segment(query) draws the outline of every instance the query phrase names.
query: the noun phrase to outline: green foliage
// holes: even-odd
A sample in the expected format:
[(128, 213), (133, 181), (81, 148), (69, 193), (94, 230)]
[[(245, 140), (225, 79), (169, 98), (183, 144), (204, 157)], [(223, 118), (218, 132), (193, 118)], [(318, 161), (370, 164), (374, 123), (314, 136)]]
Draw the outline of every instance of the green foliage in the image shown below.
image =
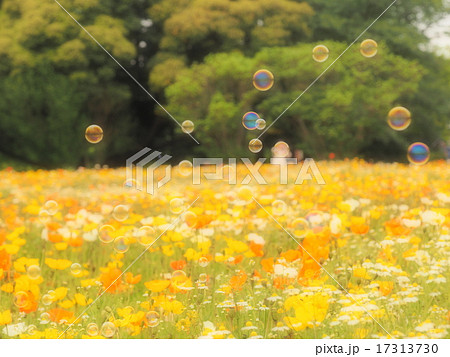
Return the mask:
[[(327, 63), (320, 64), (313, 61), (310, 54), (314, 44), (304, 44), (292, 47), (265, 48), (252, 58), (246, 57), (239, 53), (209, 55), (204, 62), (184, 71), (176, 78), (176, 82), (167, 89), (169, 108), (176, 115), (192, 119), (197, 124), (196, 135), (202, 144), (199, 149), (203, 154), (224, 153), (231, 155), (247, 155), (248, 141), (260, 132), (249, 132), (241, 125), (241, 117), (245, 112), (256, 110), (270, 125), (326, 67)], [(418, 84), (423, 74), (423, 68), (416, 63), (391, 54), (384, 46), (380, 46), (381, 55), (370, 59), (362, 57), (356, 48), (350, 52), (325, 75), (295, 104), (287, 111), (267, 133), (263, 141), (269, 146), (279, 139), (286, 139), (291, 145), (317, 157), (331, 151), (343, 156), (353, 156), (364, 152), (364, 147), (380, 141), (385, 146), (407, 146), (405, 135), (392, 132), (386, 123), (387, 113), (392, 106), (402, 104), (402, 100), (412, 97), (418, 91)], [(251, 85), (251, 75), (260, 68), (265, 68), (275, 73), (275, 86), (268, 92), (259, 92)], [(345, 43), (325, 42), (334, 55), (329, 58), (328, 64), (345, 48)]]

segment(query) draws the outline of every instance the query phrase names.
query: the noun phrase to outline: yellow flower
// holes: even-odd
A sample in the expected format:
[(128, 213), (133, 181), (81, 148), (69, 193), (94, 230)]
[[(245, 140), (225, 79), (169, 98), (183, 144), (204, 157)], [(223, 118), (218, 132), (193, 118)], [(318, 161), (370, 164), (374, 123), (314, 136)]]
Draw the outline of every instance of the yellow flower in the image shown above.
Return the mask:
[(329, 297), (324, 294), (314, 294), (316, 295), (302, 296), (303, 295), (292, 296), (286, 299), (284, 306), (287, 311), (293, 309), (295, 313), (295, 317), (290, 317), (292, 316), (285, 317), (285, 321), (288, 326), (296, 331), (299, 331), (311, 326), (311, 323), (318, 322), (322, 322), (327, 314), (329, 303), (328, 304)]
[(170, 283), (170, 281), (166, 280), (152, 280), (154, 281), (145, 282), (144, 284), (147, 288), (148, 289), (153, 292), (160, 292), (164, 290), (169, 287)]
[(69, 309), (74, 306), (74, 302), (71, 300), (65, 300), (57, 304), (61, 307), (65, 309)]
[(60, 259), (46, 258), (45, 260), (45, 264), (48, 265), (51, 269), (62, 270), (66, 269), (71, 266), (72, 262), (66, 259)]
[(52, 301), (58, 301), (63, 299), (66, 297), (68, 290), (66, 287), (58, 287), (60, 288), (56, 288), (52, 294)]
[(0, 312), (0, 326), (2, 325), (6, 325), (11, 323), (12, 322), (12, 318), (10, 310), (6, 310), (2, 312)]
[(77, 304), (81, 306), (85, 306), (90, 304), (94, 301), (92, 299), (88, 299), (83, 295), (84, 294), (76, 293), (74, 297)]

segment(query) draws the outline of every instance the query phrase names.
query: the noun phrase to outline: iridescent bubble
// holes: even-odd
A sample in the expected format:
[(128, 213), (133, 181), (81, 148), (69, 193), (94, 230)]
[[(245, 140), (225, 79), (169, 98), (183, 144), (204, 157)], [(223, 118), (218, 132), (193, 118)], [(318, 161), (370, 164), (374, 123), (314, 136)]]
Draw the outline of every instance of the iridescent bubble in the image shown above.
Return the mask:
[(160, 316), (158, 312), (154, 311), (149, 311), (145, 316), (147, 324), (150, 327), (157, 327), (160, 322)]
[(185, 133), (189, 134), (193, 132), (195, 127), (193, 122), (189, 120), (185, 120), (182, 124), (182, 131)]
[(89, 336), (93, 337), (98, 335), (99, 331), (98, 325), (95, 323), (89, 323), (86, 328), (86, 332)]
[(171, 284), (176, 287), (183, 287), (185, 284), (187, 279), (186, 274), (184, 271), (180, 270), (177, 270), (173, 272), (171, 278)]
[(266, 125), (266, 121), (263, 119), (261, 118), (256, 120), (256, 127), (258, 130), (262, 130), (265, 129)]
[(320, 63), (325, 61), (328, 59), (329, 55), (329, 51), (327, 47), (323, 45), (319, 45), (315, 47), (314, 47), (312, 52), (312, 56), (315, 61)]
[(263, 146), (262, 142), (258, 139), (251, 139), (249, 143), (249, 150), (253, 153), (257, 153), (261, 151), (263, 147)]
[(48, 324), (50, 321), (50, 314), (46, 312), (43, 312), (40, 316), (40, 324)]
[(128, 218), (129, 214), (129, 210), (128, 206), (124, 205), (117, 205), (113, 210), (113, 215), (114, 219), (120, 222), (124, 221)]
[(255, 73), (253, 77), (253, 84), (255, 88), (261, 91), (266, 91), (273, 87), (274, 82), (274, 78), (273, 74), (269, 71), (265, 69), (261, 69), (256, 72)]
[(193, 228), (195, 228), (197, 224), (198, 220), (198, 217), (196, 213), (191, 211), (188, 211), (183, 214), (184, 221), (188, 227)]
[(97, 125), (91, 125), (86, 129), (85, 134), (85, 136), (86, 140), (90, 143), (96, 144), (100, 142), (103, 138), (103, 131), (101, 127)]
[(154, 228), (150, 226), (144, 226), (140, 228), (139, 229), (136, 234), (137, 236), (138, 243), (142, 245), (143, 246), (147, 247), (153, 244), (156, 238), (156, 232)]
[(323, 214), (321, 211), (313, 210), (309, 212), (308, 213), (305, 217), (310, 227), (313, 228), (322, 227), (325, 219)]
[(101, 328), (101, 333), (104, 337), (109, 338), (113, 337), (116, 332), (116, 326), (111, 322), (108, 321), (104, 323), (103, 324)]
[(202, 272), (199, 276), (199, 279), (198, 279), (200, 283), (204, 283), (206, 282), (208, 277), (207, 278), (207, 274), (203, 273)]
[(171, 212), (175, 214), (179, 214), (183, 212), (185, 208), (185, 203), (183, 199), (179, 198), (174, 198), (170, 201), (169, 205)]
[(275, 200), (272, 204), (272, 213), (273, 215), (280, 216), (285, 214), (287, 210), (287, 205), (284, 201), (280, 200)]
[(20, 308), (21, 308), (27, 305), (28, 300), (28, 296), (26, 292), (22, 291), (19, 291), (15, 293), (14, 298), (14, 305)]
[(407, 157), (410, 163), (417, 165), (423, 165), (427, 163), (430, 157), (430, 152), (429, 148), (426, 144), (419, 142), (418, 142), (411, 144), (408, 148), (407, 153)]
[(246, 113), (245, 113), (242, 119), (242, 123), (245, 128), (249, 130), (255, 130), (257, 127), (256, 121), (261, 118), (259, 116), (256, 112), (248, 112)]
[(191, 162), (187, 160), (182, 160), (178, 165), (178, 171), (182, 177), (183, 176), (186, 177), (192, 174), (192, 168), (193, 166)]
[(53, 300), (53, 298), (51, 294), (44, 294), (41, 299), (41, 302), (45, 305), (47, 306), (52, 304)]
[(27, 276), (31, 279), (33, 280), (38, 279), (41, 275), (41, 270), (39, 266), (35, 265), (32, 265), (27, 268)]
[(49, 223), (51, 219), (51, 214), (50, 216), (49, 212), (44, 209), (41, 209), (38, 216), (39, 221), (43, 224), (45, 224)]
[(303, 218), (297, 218), (291, 223), (292, 231), (293, 235), (297, 238), (304, 238), (309, 228), (309, 224), (307, 220)]
[(388, 125), (393, 129), (399, 131), (405, 130), (410, 124), (411, 122), (411, 114), (409, 110), (403, 107), (396, 107), (392, 109), (391, 109), (388, 114)]
[(47, 211), (49, 214), (50, 215), (55, 215), (58, 211), (58, 204), (57, 202), (53, 200), (48, 200), (50, 201), (46, 201), (43, 207), (43, 209)]
[(115, 229), (113, 226), (109, 225), (104, 225), (100, 227), (98, 232), (99, 238), (100, 241), (104, 243), (110, 243), (114, 241), (115, 237)]
[(287, 143), (283, 141), (278, 141), (271, 150), (274, 157), (279, 158), (285, 158), (290, 156), (291, 154), (290, 148), (288, 144)]
[(208, 266), (209, 265), (209, 261), (208, 258), (204, 257), (200, 257), (198, 262), (200, 267), (204, 268)]
[(129, 247), (128, 240), (126, 237), (122, 236), (118, 237), (114, 240), (114, 250), (119, 253), (125, 253), (128, 251)]
[(377, 46), (378, 48), (377, 42), (371, 39), (365, 39), (361, 44), (360, 48), (360, 52), (363, 56), (367, 58), (374, 57), (377, 53)]
[(82, 266), (78, 263), (73, 263), (70, 268), (71, 273), (75, 276), (77, 276), (81, 275), (82, 271)]

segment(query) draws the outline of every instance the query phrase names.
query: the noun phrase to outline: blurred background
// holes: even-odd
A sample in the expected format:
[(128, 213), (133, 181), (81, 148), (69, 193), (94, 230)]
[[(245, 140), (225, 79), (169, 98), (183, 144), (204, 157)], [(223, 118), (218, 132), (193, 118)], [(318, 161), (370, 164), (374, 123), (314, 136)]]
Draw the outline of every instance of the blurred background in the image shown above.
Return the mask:
[[(173, 156), (175, 161), (194, 156), (249, 157), (248, 141), (261, 133), (249, 132), (241, 125), (242, 114), (254, 110), (270, 124), (393, 0), (138, 0), (60, 0), (61, 4), (179, 121), (192, 120), (196, 127), (192, 135), (202, 144), (197, 144), (179, 128), (53, 0), (0, 0), (0, 169), (10, 166), (16, 169), (45, 168), (71, 168), (101, 164), (124, 167), (126, 158), (146, 146)], [(371, 38), (378, 42), (378, 54), (372, 58), (361, 57), (358, 41), (262, 138), (264, 148), (259, 155), (268, 156), (274, 143), (284, 139), (292, 148), (316, 159), (361, 157), (368, 160), (406, 162), (406, 149), (411, 142), (420, 141), (429, 145), (433, 158), (442, 158), (450, 138), (450, 3), (445, 0), (400, 0), (360, 39)], [(392, 131), (386, 123), (387, 114), (393, 106), (404, 106), (412, 112), (412, 125), (403, 132)], [(267, 92), (256, 91), (252, 83), (253, 73), (262, 68), (270, 70), (275, 76), (275, 85)], [(92, 124), (101, 125), (105, 136), (98, 145), (89, 144), (84, 137), (86, 127)], [(312, 49), (319, 44), (327, 46), (330, 52), (329, 59), (321, 64), (312, 60)]]

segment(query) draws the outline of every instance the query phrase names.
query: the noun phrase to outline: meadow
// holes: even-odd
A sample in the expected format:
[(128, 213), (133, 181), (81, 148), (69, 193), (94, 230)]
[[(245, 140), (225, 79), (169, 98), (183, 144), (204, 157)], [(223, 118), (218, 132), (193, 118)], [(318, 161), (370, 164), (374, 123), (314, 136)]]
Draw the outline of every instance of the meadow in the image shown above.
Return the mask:
[[(192, 185), (183, 172), (175, 170), (171, 181), (153, 196), (138, 190), (125, 181), (125, 170), (109, 168), (18, 172), (7, 168), (0, 173), (0, 338), (422, 338), (448, 338), (449, 327), (450, 251), (450, 166), (443, 161), (433, 161), (423, 166), (396, 164), (370, 163), (356, 160), (317, 162), (327, 184), (280, 185), (274, 180), (265, 185), (230, 185), (225, 181), (203, 181), (201, 185)], [(262, 169), (267, 177), (275, 176), (273, 169), (266, 166)]]

